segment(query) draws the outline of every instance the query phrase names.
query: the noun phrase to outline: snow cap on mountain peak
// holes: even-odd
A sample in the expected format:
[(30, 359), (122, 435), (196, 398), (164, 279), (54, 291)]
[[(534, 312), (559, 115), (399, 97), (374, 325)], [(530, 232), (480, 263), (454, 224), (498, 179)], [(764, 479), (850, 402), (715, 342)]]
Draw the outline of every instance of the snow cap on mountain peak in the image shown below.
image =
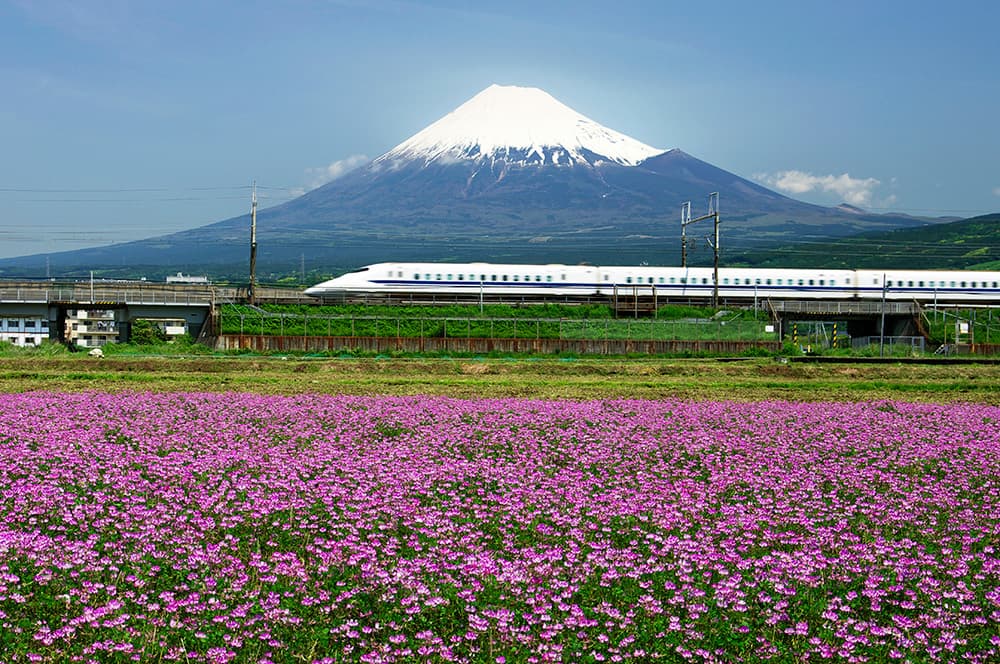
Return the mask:
[(590, 162), (585, 153), (624, 165), (635, 165), (650, 157), (664, 152), (599, 124), (563, 104), (541, 89), (529, 87), (503, 86), (493, 84), (450, 113), (411, 137), (377, 160), (422, 159), (429, 162), (440, 159), (508, 158), (516, 154), (542, 164), (547, 160), (557, 164)]

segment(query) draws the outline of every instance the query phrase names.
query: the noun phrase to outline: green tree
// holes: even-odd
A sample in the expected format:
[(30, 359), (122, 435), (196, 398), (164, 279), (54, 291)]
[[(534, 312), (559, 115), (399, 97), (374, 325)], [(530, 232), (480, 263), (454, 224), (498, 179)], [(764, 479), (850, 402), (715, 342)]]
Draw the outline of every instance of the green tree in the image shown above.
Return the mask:
[(130, 342), (137, 345), (153, 345), (165, 342), (167, 338), (165, 333), (161, 328), (151, 321), (146, 319), (137, 319), (131, 324), (130, 338)]

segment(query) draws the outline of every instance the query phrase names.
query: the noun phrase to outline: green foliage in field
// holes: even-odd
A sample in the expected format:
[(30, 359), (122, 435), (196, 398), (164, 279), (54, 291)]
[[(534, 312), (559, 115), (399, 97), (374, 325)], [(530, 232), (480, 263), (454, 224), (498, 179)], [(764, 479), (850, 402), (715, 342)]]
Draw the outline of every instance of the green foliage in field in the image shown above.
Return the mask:
[(542, 305), (526, 307), (491, 305), (480, 312), (478, 307), (361, 307), (354, 305), (343, 307), (286, 307), (264, 309), (227, 305), (221, 311), (221, 332), (226, 334), (297, 336), (423, 338), (565, 339), (702, 340), (772, 340), (776, 335), (764, 332), (764, 322), (745, 315), (690, 307), (663, 307), (656, 318), (612, 318), (608, 307), (596, 305)]
[(70, 355), (70, 351), (66, 346), (55, 341), (46, 340), (40, 346), (19, 346), (5, 342), (0, 342), (0, 357), (61, 357)]
[(167, 337), (164, 331), (153, 322), (146, 319), (139, 319), (132, 322), (130, 333), (130, 342), (136, 345), (152, 345), (162, 343), (167, 341)]
[(968, 326), (969, 334), (958, 333), (958, 343), (1000, 344), (1000, 313), (989, 310), (948, 310), (936, 312), (931, 311), (925, 314), (925, 322), (930, 337), (933, 342), (939, 344), (956, 342), (956, 327), (960, 322)]

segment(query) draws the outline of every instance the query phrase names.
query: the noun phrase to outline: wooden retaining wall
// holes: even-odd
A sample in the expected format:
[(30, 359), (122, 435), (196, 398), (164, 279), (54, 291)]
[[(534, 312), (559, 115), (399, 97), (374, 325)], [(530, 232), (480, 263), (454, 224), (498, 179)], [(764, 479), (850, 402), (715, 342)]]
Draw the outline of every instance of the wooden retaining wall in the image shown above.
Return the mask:
[(258, 352), (344, 352), (384, 353), (391, 352), (424, 353), (456, 353), (487, 354), (492, 352), (526, 354), (617, 355), (642, 354), (655, 355), (699, 353), (722, 355), (741, 355), (753, 348), (776, 353), (782, 345), (776, 341), (692, 341), (670, 340), (657, 341), (615, 340), (509, 339), (469, 338), (352, 337), (245, 335), (219, 335), (215, 340), (215, 349), (222, 351), (247, 350)]

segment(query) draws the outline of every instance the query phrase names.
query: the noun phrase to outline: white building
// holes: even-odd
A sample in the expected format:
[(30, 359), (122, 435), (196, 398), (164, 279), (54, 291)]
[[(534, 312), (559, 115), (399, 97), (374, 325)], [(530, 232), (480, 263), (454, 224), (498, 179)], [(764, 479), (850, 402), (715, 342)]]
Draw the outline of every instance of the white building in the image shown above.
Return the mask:
[(115, 316), (115, 310), (101, 310), (71, 309), (67, 311), (65, 334), (66, 340), (81, 347), (94, 348), (118, 341), (119, 329)]
[(49, 337), (48, 319), (40, 316), (17, 316), (8, 315), (0, 319), (0, 341), (7, 342), (19, 346), (38, 346)]
[(184, 275), (182, 272), (178, 272), (175, 276), (166, 276), (166, 283), (185, 284), (204, 284), (206, 285), (211, 283), (207, 276)]

